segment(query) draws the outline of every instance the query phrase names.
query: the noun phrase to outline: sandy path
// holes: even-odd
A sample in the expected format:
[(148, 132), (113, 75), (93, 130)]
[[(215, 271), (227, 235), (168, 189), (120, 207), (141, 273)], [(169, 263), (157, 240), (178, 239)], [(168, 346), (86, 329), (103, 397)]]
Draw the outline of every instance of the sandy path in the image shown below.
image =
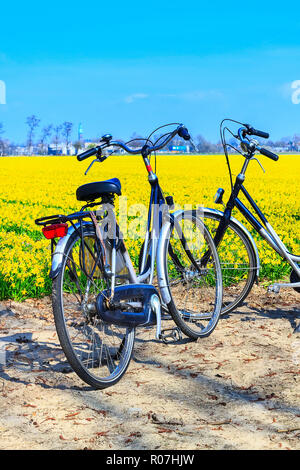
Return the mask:
[(125, 376), (118, 385), (104, 391), (93, 391), (69, 370), (59, 346), (51, 317), (48, 299), (22, 303), (6, 302), (1, 304), (0, 327), (0, 449), (288, 449), (300, 449), (300, 333), (293, 333), (295, 326), (300, 323), (299, 295), (291, 292), (274, 297), (267, 296), (264, 290), (256, 287), (247, 305), (235, 313), (221, 320), (211, 336), (198, 342), (183, 340), (179, 343), (166, 345), (154, 340), (154, 331), (139, 332), (134, 358)]

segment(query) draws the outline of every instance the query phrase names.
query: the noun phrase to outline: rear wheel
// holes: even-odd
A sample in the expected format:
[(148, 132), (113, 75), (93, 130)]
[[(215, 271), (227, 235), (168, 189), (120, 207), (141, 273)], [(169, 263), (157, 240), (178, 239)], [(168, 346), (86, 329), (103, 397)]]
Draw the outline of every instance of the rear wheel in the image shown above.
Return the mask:
[(97, 316), (95, 303), (97, 296), (109, 287), (103, 275), (100, 259), (100, 247), (93, 227), (85, 226), (83, 233), (84, 244), (82, 244), (80, 236), (75, 232), (70, 238), (64, 251), (62, 268), (58, 275), (53, 282), (53, 294), (52, 298), (55, 323), (59, 339), (63, 350), (71, 366), (81, 379), (96, 389), (102, 389), (113, 385), (119, 381), (125, 373), (130, 361), (133, 352), (135, 332), (134, 328), (120, 327), (110, 324), (106, 324)]
[[(290, 275), (290, 282), (292, 283), (296, 283), (300, 282), (300, 278), (298, 274), (297, 274), (295, 270), (292, 270), (291, 274)], [(296, 292), (300, 293), (300, 287), (293, 287), (293, 288)]]

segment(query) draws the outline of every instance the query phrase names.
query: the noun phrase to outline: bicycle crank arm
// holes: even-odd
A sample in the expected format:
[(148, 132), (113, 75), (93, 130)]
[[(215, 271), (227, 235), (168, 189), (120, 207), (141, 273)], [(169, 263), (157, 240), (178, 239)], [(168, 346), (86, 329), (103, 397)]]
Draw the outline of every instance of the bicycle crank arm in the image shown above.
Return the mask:
[(159, 339), (161, 335), (161, 302), (158, 295), (154, 294), (153, 294), (150, 299), (150, 303), (152, 312), (155, 314), (156, 318), (156, 339)]
[(295, 282), (297, 283), (276, 283), (268, 287), (268, 292), (279, 293), (281, 288), (300, 288), (300, 282)]

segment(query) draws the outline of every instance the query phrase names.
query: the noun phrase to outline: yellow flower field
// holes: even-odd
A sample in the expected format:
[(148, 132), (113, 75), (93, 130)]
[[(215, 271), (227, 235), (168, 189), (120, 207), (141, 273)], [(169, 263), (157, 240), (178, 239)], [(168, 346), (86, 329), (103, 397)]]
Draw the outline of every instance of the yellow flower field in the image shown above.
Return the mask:
[[(49, 293), (51, 284), (48, 275), (50, 264), (49, 241), (44, 238), (39, 227), (33, 223), (36, 218), (53, 214), (73, 212), (80, 209), (81, 205), (75, 198), (76, 188), (83, 183), (116, 177), (120, 179), (122, 184), (122, 194), (127, 197), (127, 205), (138, 204), (148, 204), (149, 194), (149, 185), (142, 158), (138, 156), (112, 156), (102, 164), (95, 164), (87, 176), (83, 175), (90, 161), (79, 163), (75, 157), (2, 157), (0, 183), (1, 188), (0, 203), (1, 210), (0, 233), (0, 297), (20, 299)], [(256, 162), (252, 162), (246, 175), (245, 186), (252, 195), (290, 250), (300, 253), (299, 239), (300, 217), (299, 188), (300, 184), (300, 155), (280, 155), (280, 159), (276, 163), (264, 157), (259, 157), (267, 171), (265, 175)], [(182, 205), (189, 204), (220, 208), (213, 203), (213, 197), (218, 187), (225, 188), (225, 202), (229, 195), (229, 179), (224, 156), (216, 155), (203, 156), (159, 155), (157, 159), (157, 172), (162, 188), (166, 195), (172, 195), (176, 204)], [(270, 279), (283, 276), (288, 272), (278, 256), (264, 243), (255, 237), (258, 243), (262, 265), (261, 275)], [(141, 240), (129, 240), (129, 249), (136, 261)], [(232, 156), (231, 161), (235, 175), (239, 172), (243, 159), (239, 156)], [(131, 216), (137, 207), (131, 209)]]

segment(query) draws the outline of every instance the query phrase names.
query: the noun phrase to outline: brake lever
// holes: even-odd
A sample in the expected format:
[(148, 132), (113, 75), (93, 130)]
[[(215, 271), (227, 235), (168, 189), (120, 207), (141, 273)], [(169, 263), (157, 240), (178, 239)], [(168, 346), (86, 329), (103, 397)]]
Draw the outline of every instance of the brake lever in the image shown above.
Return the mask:
[[(258, 149), (258, 146), (259, 142), (255, 139), (251, 139), (249, 142), (250, 148), (254, 150)], [(260, 161), (259, 161), (257, 157), (251, 156), (253, 157), (249, 160), (256, 160), (260, 166), (264, 173), (266, 172)]]
[(84, 174), (87, 175), (87, 174), (95, 162), (99, 162), (100, 163), (104, 161), (107, 157), (108, 156), (101, 156), (93, 160), (87, 169)]
[(193, 150), (197, 152), (197, 149), (195, 144), (192, 138), (190, 138), (189, 141), (191, 145), (191, 146), (193, 149)]
[(251, 157), (249, 161), (254, 160), (256, 160), (258, 162), (264, 173), (266, 173), (266, 172), (260, 161), (259, 162), (258, 158), (254, 157)]
[(100, 162), (98, 158), (96, 159), (95, 159), (92, 161), (87, 169), (84, 174), (87, 175), (87, 174), (95, 162), (98, 162), (96, 161)]

